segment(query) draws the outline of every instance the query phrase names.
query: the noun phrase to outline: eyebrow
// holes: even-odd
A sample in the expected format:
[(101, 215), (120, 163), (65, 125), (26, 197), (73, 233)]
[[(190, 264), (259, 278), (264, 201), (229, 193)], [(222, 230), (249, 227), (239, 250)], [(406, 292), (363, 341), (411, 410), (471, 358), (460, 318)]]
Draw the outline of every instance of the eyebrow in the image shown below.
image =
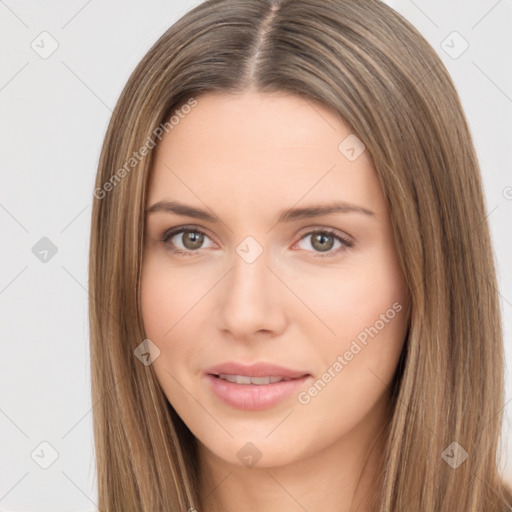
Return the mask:
[[(276, 223), (290, 222), (302, 219), (337, 213), (358, 213), (370, 216), (375, 216), (374, 212), (363, 207), (341, 201), (332, 203), (299, 208), (288, 208), (280, 212)], [(160, 201), (145, 210), (148, 213), (165, 212), (194, 218), (215, 223), (222, 222), (218, 217), (203, 210), (175, 201)]]

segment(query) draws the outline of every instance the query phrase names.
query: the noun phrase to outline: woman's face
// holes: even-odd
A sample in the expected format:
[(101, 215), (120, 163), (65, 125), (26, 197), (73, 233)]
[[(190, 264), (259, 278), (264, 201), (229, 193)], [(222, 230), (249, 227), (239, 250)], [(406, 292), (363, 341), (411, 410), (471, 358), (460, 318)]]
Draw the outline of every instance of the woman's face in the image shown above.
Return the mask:
[(385, 200), (368, 152), (335, 113), (317, 104), (291, 95), (248, 92), (240, 96), (212, 93), (197, 97), (197, 105), (183, 113), (157, 146), (147, 202), (146, 221), (141, 300), (146, 335), (161, 352), (151, 364), (170, 403), (209, 454), (236, 465), (271, 467), (297, 461), (336, 445), (346, 453), (361, 453), (382, 425), (389, 398), (389, 389), (403, 345), (406, 328), (407, 296)]

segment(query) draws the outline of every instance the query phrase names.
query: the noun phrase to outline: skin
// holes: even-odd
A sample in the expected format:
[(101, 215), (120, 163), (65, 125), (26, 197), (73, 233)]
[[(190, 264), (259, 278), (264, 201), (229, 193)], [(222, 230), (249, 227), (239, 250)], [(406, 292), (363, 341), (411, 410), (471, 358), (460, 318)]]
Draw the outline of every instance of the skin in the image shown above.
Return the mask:
[[(334, 111), (287, 93), (265, 94), (249, 91), (240, 96), (210, 92), (198, 97), (198, 104), (162, 140), (155, 152), (146, 208), (160, 201), (176, 200), (212, 212), (223, 221), (216, 223), (167, 212), (146, 213), (141, 299), (146, 336), (161, 350), (152, 367), (168, 400), (199, 441), (202, 503), (199, 512), (333, 510), (344, 512), (365, 509), (363, 503), (376, 487), (371, 473), (380, 458), (382, 443), (373, 444), (382, 428), (390, 397), (390, 386), (403, 346), (406, 329), (407, 292), (394, 243), (392, 228), (384, 197), (368, 151), (351, 162), (337, 147), (351, 132)], [(210, 390), (202, 373), (210, 366), (228, 361), (252, 362), (266, 361), (313, 375), (301, 390), (307, 390), (349, 349), (353, 340), (366, 328), (372, 326), (396, 303), (403, 307), (349, 362), (306, 404), (300, 403), (296, 393), (273, 407), (259, 411), (243, 411), (222, 403)], [(275, 224), (281, 209), (328, 203), (341, 200), (370, 210), (374, 215), (351, 211), (324, 215)], [(179, 232), (166, 244), (159, 240), (170, 228), (193, 225), (207, 233), (198, 249)], [(248, 235), (255, 239), (264, 252), (250, 265), (235, 250)], [(254, 467), (246, 466), (236, 455), (250, 441), (262, 455)], [(329, 236), (322, 246), (311, 231), (328, 228), (352, 242), (352, 248)], [(357, 486), (365, 461), (373, 445), (366, 472)], [(172, 254), (172, 242), (190, 255)]]

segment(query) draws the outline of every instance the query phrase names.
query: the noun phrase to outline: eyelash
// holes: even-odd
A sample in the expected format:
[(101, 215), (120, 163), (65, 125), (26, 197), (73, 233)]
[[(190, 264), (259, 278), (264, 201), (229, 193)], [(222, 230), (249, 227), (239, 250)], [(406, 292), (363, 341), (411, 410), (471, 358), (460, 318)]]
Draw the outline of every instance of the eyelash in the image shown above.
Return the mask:
[[(166, 246), (166, 249), (177, 255), (184, 256), (194, 256), (200, 250), (192, 251), (184, 251), (175, 247), (171, 248), (168, 247), (170, 239), (176, 235), (186, 231), (190, 231), (201, 234), (209, 238), (207, 234), (201, 229), (195, 226), (181, 226), (165, 232), (163, 236), (158, 240)], [(331, 228), (325, 228), (311, 231), (303, 235), (300, 240), (314, 234), (324, 234), (331, 235), (341, 242), (342, 246), (336, 250), (331, 252), (328, 254), (317, 253), (314, 257), (318, 257), (322, 258), (335, 256), (342, 251), (354, 246), (354, 242), (340, 235), (338, 231)]]

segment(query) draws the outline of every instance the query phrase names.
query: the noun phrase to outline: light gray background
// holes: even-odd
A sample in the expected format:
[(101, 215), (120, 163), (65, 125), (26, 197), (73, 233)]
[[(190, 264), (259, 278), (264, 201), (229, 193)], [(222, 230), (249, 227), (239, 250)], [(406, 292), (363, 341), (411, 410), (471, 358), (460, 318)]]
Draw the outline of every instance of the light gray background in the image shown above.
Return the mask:
[[(0, 205), (2, 248), (0, 255), (1, 346), (0, 371), (0, 511), (93, 511), (96, 503), (94, 457), (92, 436), (87, 313), (87, 257), (93, 184), (102, 140), (113, 108), (122, 89), (134, 67), (160, 35), (199, 0), (134, 2), (108, 1), (0, 1), (1, 72), (0, 77), (0, 149), (2, 155)], [(456, 83), (472, 130), (483, 173), (488, 212), (498, 263), (507, 352), (507, 390), (504, 428), (503, 471), (512, 482), (512, 328), (511, 220), (512, 216), (512, 107), (511, 28), (512, 8), (511, 0), (431, 1), (389, 0), (390, 4), (411, 21), (436, 49)], [(32, 250), (44, 236), (58, 249), (53, 256), (50, 250), (43, 263)], [(59, 47), (46, 59), (40, 53), (50, 50), (53, 39)], [(45, 470), (38, 465), (52, 462), (52, 449), (59, 457)], [(470, 46), (459, 56), (465, 40)]]

